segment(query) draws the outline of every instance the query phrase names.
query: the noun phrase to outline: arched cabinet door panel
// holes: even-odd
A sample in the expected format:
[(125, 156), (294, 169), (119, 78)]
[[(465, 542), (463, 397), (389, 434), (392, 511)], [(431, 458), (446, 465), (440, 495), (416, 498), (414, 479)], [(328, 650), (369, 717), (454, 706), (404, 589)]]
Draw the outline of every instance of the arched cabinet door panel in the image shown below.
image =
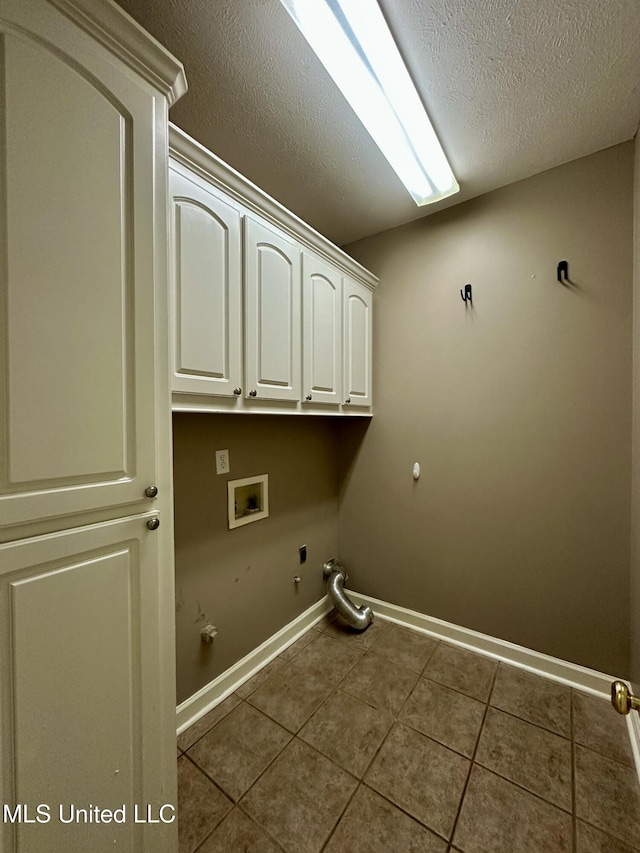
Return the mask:
[(242, 332), (241, 301), (242, 297), (240, 213), (201, 181), (189, 178), (174, 165), (170, 173), (172, 250), (171, 255), (172, 306), (174, 351), (173, 358), (172, 387), (173, 392), (233, 396), (242, 385)]
[(301, 274), (299, 246), (247, 214), (244, 219), (245, 273), (245, 396), (251, 399), (295, 401), (300, 400), (301, 364)]
[(0, 5), (0, 71), (5, 89), (0, 134), (0, 201), (1, 305), (0, 373), (4, 378), (0, 393), (0, 525), (10, 525), (143, 500), (145, 486), (155, 482), (154, 387), (154, 100), (149, 91), (91, 47), (89, 38), (78, 32), (72, 39), (58, 12), (50, 26), (59, 43), (48, 41), (47, 15), (54, 13), (42, 4), (25, 4), (25, 15), (38, 11), (33, 37), (2, 18), (15, 3)]
[(306, 250), (303, 254), (303, 368), (302, 399), (306, 402), (338, 405), (342, 403), (342, 277), (339, 271)]
[(372, 403), (372, 291), (345, 277), (343, 285), (345, 337), (344, 338), (344, 410), (356, 406), (371, 407)]

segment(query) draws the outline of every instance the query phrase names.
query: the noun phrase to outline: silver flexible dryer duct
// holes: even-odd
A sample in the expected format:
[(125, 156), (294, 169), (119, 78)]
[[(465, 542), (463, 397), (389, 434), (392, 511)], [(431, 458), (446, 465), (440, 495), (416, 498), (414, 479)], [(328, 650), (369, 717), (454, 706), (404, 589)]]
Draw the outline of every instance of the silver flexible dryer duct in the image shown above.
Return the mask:
[(359, 631), (364, 631), (373, 621), (374, 615), (370, 607), (366, 606), (358, 607), (347, 597), (343, 589), (347, 576), (345, 569), (333, 559), (324, 564), (323, 571), (324, 575), (328, 580), (328, 595), (334, 607), (339, 614), (350, 626)]

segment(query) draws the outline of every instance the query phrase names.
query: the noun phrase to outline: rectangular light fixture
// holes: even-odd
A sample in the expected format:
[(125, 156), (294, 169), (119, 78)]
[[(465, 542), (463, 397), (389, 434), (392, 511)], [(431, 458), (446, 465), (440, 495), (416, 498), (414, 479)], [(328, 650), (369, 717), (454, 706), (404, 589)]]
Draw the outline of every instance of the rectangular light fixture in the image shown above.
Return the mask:
[(280, 0), (365, 127), (418, 205), (429, 204), (460, 191), (458, 185), (376, 0)]

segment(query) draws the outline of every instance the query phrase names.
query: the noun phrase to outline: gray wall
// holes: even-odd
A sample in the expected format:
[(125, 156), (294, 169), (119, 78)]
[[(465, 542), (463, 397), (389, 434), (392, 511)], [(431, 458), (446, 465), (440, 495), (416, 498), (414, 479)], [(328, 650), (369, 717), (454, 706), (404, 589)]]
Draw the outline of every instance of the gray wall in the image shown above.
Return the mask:
[(634, 195), (634, 304), (633, 349), (634, 362), (633, 375), (633, 452), (632, 475), (632, 550), (631, 573), (631, 676), (636, 694), (640, 689), (640, 133), (636, 136), (635, 145)]
[[(175, 501), (177, 669), (178, 702), (183, 701), (324, 596), (322, 563), (337, 552), (338, 460), (335, 425), (322, 418), (232, 415), (174, 414), (174, 479)], [(227, 481), (265, 473), (269, 475), (270, 517), (229, 531), (227, 523)], [(229, 449), (231, 468), (230, 475), (215, 475), (215, 453), (217, 449)], [(213, 645), (202, 645), (199, 634), (206, 621), (212, 621), (220, 631)], [(298, 546), (307, 544), (308, 562), (301, 568), (298, 563)], [(299, 573), (303, 581), (296, 586), (291, 579)]]
[[(536, 176), (438, 214), (348, 246), (346, 250), (381, 278), (374, 302), (374, 418), (364, 434), (356, 436), (357, 426), (342, 430), (339, 553), (350, 569), (353, 589), (571, 661), (625, 677), (629, 667), (630, 476), (631, 461), (633, 144), (627, 143)], [(556, 264), (567, 258), (572, 285), (563, 286), (556, 281)], [(465, 308), (458, 291), (469, 281), (473, 286), (474, 307)], [(410, 473), (414, 461), (420, 461), (423, 476), (415, 483)]]
[[(322, 597), (321, 562), (338, 552), (350, 571), (353, 589), (483, 632), (620, 676), (628, 676), (631, 509), (633, 145), (629, 143), (558, 168), (431, 217), (347, 247), (349, 252), (382, 278), (375, 296), (375, 416), (371, 422), (319, 418), (174, 414), (178, 700), (182, 702)], [(229, 532), (226, 519), (226, 481), (265, 472), (270, 474), (271, 518)], [(230, 450), (231, 475), (215, 475), (215, 449)], [(220, 628), (214, 646), (202, 646), (199, 634), (206, 619)], [(640, 614), (640, 561), (635, 555), (632, 582), (634, 612)], [(573, 286), (556, 283), (556, 262), (567, 258)], [(469, 281), (474, 286), (474, 309), (465, 309), (458, 292)], [(308, 566), (299, 569), (297, 548), (308, 544)], [(414, 483), (410, 471), (415, 460), (422, 464), (422, 479)], [(640, 454), (634, 458), (636, 491), (640, 490)], [(637, 506), (632, 531), (640, 543)], [(640, 652), (633, 673), (640, 682)], [(304, 578), (298, 587), (291, 580), (297, 572)]]

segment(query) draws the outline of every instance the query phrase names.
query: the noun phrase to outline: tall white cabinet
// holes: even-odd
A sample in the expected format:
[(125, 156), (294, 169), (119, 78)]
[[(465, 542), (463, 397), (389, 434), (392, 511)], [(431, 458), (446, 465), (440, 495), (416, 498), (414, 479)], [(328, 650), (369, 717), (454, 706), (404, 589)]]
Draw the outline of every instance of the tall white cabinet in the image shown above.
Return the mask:
[[(0, 750), (2, 803), (12, 807), (14, 818), (0, 824), (1, 853), (54, 851), (175, 851), (176, 823), (135, 823), (132, 809), (175, 804), (175, 714), (170, 402), (168, 385), (166, 239), (167, 109), (186, 87), (181, 65), (108, 0), (0, 0), (0, 56), (4, 98), (1, 129), (2, 265), (0, 276), (0, 437)], [(125, 823), (80, 825), (60, 821), (58, 809), (69, 806), (129, 809)], [(30, 822), (37, 805), (50, 805), (50, 820)]]

